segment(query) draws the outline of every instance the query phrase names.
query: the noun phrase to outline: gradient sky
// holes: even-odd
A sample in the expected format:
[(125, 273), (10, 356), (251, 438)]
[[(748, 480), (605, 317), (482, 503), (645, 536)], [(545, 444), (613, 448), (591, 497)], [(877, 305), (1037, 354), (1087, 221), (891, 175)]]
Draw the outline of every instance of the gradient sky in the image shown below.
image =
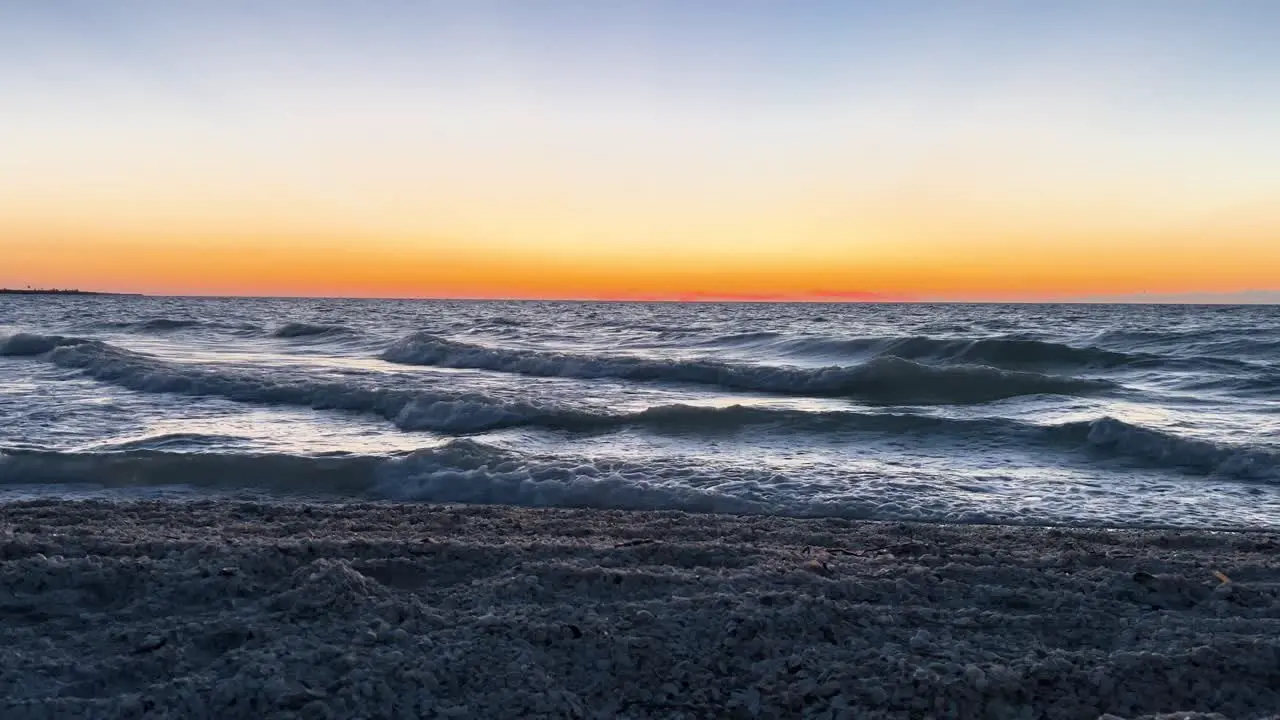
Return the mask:
[(1280, 2), (1147, 0), (982, 2), (579, 1), (314, 2), (0, 0), (0, 286), (62, 286), (157, 293), (489, 297), (1035, 299), (1280, 290)]

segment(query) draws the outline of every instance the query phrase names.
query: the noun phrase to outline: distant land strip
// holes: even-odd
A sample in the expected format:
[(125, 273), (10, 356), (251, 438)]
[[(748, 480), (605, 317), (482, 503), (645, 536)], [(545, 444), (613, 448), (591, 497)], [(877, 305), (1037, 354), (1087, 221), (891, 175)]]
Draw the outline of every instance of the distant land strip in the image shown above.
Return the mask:
[(20, 289), (0, 288), (0, 295), (59, 295), (92, 296), (120, 295), (137, 296), (137, 294), (123, 293), (115, 293), (79, 290), (75, 289)]

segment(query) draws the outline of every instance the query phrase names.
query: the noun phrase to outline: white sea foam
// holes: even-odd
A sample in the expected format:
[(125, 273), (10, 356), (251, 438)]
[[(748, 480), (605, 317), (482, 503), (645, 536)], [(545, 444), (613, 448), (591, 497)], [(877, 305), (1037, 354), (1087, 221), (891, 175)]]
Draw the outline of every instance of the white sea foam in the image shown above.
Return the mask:
[[(1081, 498), (1067, 487), (1006, 481), (981, 504), (951, 486), (946, 477), (908, 481), (881, 476), (874, 468), (856, 473), (798, 472), (767, 466), (710, 463), (678, 458), (652, 458), (644, 461), (573, 454), (526, 453), (469, 439), (453, 440), (398, 456), (299, 456), (275, 453), (216, 451), (223, 439), (165, 435), (99, 448), (92, 452), (0, 450), (0, 485), (81, 484), (119, 488), (186, 486), (213, 489), (420, 502), (502, 504), (538, 507), (667, 510), (953, 522), (1080, 522)], [(987, 429), (1054, 446), (1061, 453), (1105, 453), (1112, 459), (1178, 471), (1189, 482), (1210, 482), (1214, 494), (1203, 497), (1200, 511), (1220, 526), (1249, 525), (1254, 513), (1224, 514), (1215, 504), (1233, 501), (1220, 483), (1241, 480), (1276, 482), (1280, 456), (1263, 450), (1219, 445), (1165, 435), (1107, 417), (1092, 421), (1049, 426), (1012, 425)], [(1163, 503), (1160, 495), (1118, 485), (1094, 496), (1099, 508), (1082, 508), (1113, 525), (1177, 524), (1186, 520)], [(933, 424), (933, 432), (946, 433), (951, 428), (946, 421)], [(921, 425), (907, 416), (891, 420), (905, 426)], [(1034, 498), (1037, 510), (1029, 514), (1024, 504)]]

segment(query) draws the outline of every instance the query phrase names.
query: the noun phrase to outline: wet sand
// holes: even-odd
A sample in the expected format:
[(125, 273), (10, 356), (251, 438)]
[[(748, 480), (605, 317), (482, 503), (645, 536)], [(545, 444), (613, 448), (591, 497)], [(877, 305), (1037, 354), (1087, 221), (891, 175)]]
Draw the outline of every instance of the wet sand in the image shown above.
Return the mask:
[(226, 502), (113, 504), (45, 501), (0, 506), (0, 718), (379, 718), (383, 717), (944, 718), (1131, 718), (1195, 711), (1243, 720), (1280, 714), (1280, 534), (1084, 530), (895, 524), (704, 515), (409, 505), (278, 505)]

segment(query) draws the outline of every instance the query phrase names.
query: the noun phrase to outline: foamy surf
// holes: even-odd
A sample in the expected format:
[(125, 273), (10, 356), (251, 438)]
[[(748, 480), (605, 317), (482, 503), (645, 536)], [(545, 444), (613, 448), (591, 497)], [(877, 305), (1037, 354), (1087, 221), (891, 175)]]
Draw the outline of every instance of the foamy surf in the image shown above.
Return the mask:
[[(221, 492), (246, 492), (321, 499), (351, 499), (636, 510), (674, 510), (744, 514), (949, 522), (1047, 522), (1072, 525), (1084, 522), (1071, 492), (1039, 484), (1018, 489), (1025, 499), (927, 496), (915, 489), (866, 474), (849, 483), (830, 473), (794, 473), (781, 468), (708, 465), (671, 458), (642, 462), (621, 458), (525, 453), (468, 439), (451, 440), (410, 453), (387, 456), (332, 455), (305, 456), (271, 453), (209, 451), (220, 439), (159, 437), (81, 452), (0, 450), (0, 491), (7, 485), (129, 489), (186, 487)], [(1077, 451), (1107, 452), (1114, 458), (1168, 466), (1210, 494), (1222, 492), (1222, 483), (1237, 479), (1277, 481), (1278, 454), (1167, 437), (1105, 417), (1093, 422), (1021, 431), (1058, 443), (1060, 452), (1069, 452), (1071, 441), (1081, 443)], [(1178, 524), (1178, 518), (1160, 509), (1157, 495), (1111, 509), (1108, 525)], [(1033, 496), (1041, 506), (1036, 514), (1015, 510)], [(1216, 526), (1232, 527), (1232, 519), (1220, 511), (1212, 517)], [(1224, 498), (1206, 497), (1202, 505), (1211, 509)]]

